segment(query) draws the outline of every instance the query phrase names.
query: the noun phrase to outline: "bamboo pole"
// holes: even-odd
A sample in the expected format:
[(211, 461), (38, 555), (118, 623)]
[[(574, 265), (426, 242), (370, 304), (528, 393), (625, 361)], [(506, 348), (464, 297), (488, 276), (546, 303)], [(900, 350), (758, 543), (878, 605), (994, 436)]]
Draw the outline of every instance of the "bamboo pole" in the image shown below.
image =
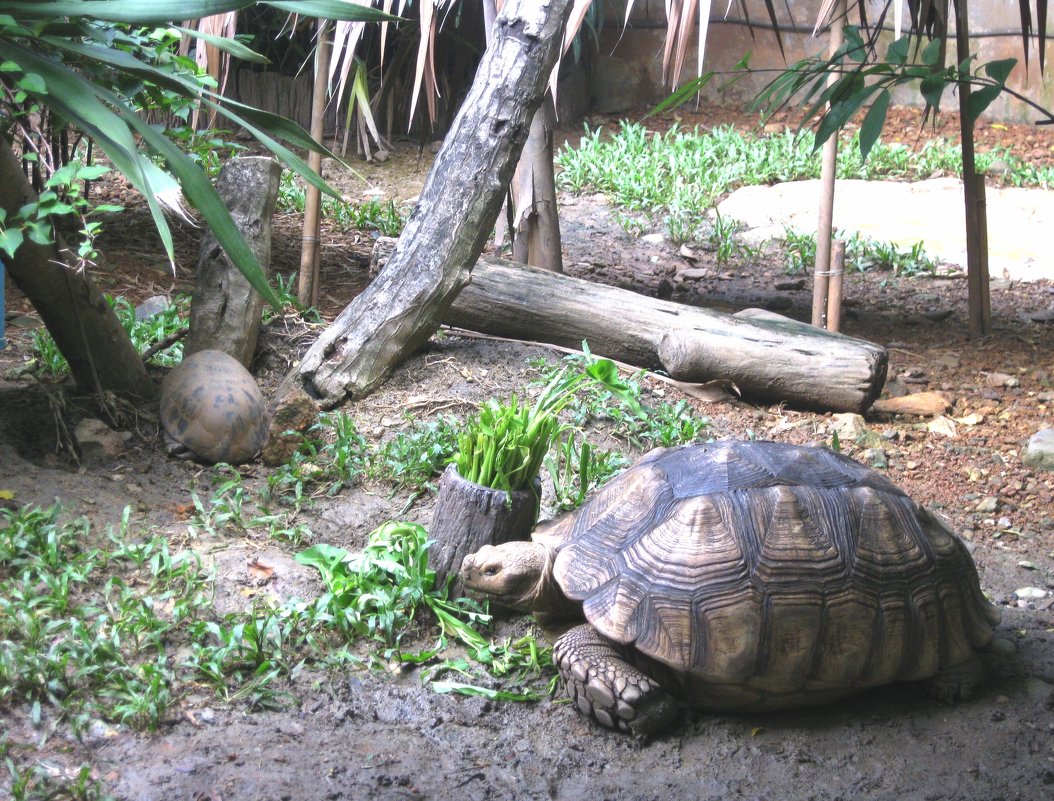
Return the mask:
[[(298, 284), (298, 302), (304, 306), (317, 306), (319, 290), (321, 191), (310, 183), (305, 189), (305, 211), (300, 268)], [(330, 21), (321, 20), (319, 24), (318, 42), (315, 61), (315, 75), (312, 100), (311, 119), (311, 136), (319, 143), (324, 137), (324, 117), (327, 98), (328, 79), (332, 45), (330, 37)], [(311, 150), (308, 155), (308, 165), (317, 173), (321, 174), (322, 155)]]
[[(962, 159), (962, 177), (964, 189), (966, 231), (969, 327), (971, 339), (977, 339), (988, 335), (991, 330), (991, 317), (987, 236), (984, 184), (984, 177), (976, 172), (973, 124), (969, 117), (968, 107), (971, 91), (969, 83), (961, 82), (958, 86)], [(960, 64), (969, 57), (969, 26), (966, 0), (961, 0), (956, 6), (956, 59)]]
[(844, 275), (844, 266), (846, 245), (844, 240), (834, 240), (832, 263), (829, 278), (826, 302), (826, 330), (834, 332), (840, 332)]
[[(824, 327), (824, 317), (827, 306), (828, 280), (831, 268), (831, 251), (833, 235), (833, 215), (837, 153), (837, 134), (833, 134), (824, 144), (821, 171), (821, 191), (817, 231), (817, 241), (812, 310), (812, 325), (819, 327)], [(847, 9), (845, 0), (837, 0), (831, 21), (829, 51), (832, 56), (844, 43), (844, 28)], [(830, 81), (834, 81), (836, 76), (831, 76)]]

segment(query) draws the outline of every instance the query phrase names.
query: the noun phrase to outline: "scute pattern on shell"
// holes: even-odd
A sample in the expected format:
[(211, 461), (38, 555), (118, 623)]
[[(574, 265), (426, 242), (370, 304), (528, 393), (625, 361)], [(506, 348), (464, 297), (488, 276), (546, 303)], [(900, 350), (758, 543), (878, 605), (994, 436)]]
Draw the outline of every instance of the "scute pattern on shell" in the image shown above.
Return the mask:
[(160, 413), (162, 425), (168, 437), (186, 448), (200, 460), (211, 463), (224, 462), (235, 464), (252, 460), (267, 441), (269, 420), (264, 399), (254, 379), (238, 360), (221, 351), (205, 350), (192, 354), (166, 376), (162, 384)]
[(764, 442), (732, 442), (655, 451), (602, 490), (586, 506), (544, 531), (546, 541), (559, 543), (553, 574), (568, 597), (582, 601), (586, 618), (599, 632), (710, 685), (736, 685), (734, 693), (757, 693), (758, 697), (871, 686), (933, 676), (941, 666), (957, 665), (990, 640), (999, 615), (981, 594), (975, 567), (965, 547), (944, 525), (883, 476), (830, 450)]

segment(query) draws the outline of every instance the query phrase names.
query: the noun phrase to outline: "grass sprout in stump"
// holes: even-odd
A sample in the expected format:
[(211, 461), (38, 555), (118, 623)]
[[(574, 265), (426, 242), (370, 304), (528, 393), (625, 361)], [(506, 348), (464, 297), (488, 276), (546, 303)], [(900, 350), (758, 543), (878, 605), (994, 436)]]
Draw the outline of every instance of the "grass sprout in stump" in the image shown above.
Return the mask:
[(592, 358), (584, 341), (585, 365), (564, 368), (545, 387), (533, 404), (515, 396), (504, 403), (491, 398), (458, 438), (458, 449), (442, 478), (433, 517), (432, 534), (436, 542), (428, 561), (442, 581), (457, 575), (463, 558), (486, 544), (498, 544), (514, 539), (527, 539), (536, 521), (539, 507), (539, 473), (546, 457), (565, 427), (558, 417), (584, 385), (595, 384), (614, 395), (639, 415), (643, 414), (632, 385), (620, 379), (614, 361)]

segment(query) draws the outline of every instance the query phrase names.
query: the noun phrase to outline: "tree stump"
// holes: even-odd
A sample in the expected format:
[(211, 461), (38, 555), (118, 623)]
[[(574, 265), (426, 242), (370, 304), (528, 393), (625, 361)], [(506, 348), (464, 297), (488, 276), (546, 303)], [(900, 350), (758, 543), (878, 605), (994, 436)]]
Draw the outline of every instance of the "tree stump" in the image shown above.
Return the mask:
[[(213, 234), (208, 232), (201, 243), (190, 315), (190, 332), (184, 347), (185, 356), (203, 350), (220, 350), (238, 359), (248, 370), (255, 351), (261, 323), (264, 301), (230, 260)], [(270, 268), (272, 220), (276, 204), (282, 166), (272, 158), (252, 156), (232, 159), (223, 167), (217, 180), (216, 189), (250, 248), (265, 271)]]
[[(534, 488), (509, 492), (481, 486), (462, 478), (454, 465), (449, 465), (441, 478), (437, 500), (434, 508), (430, 535), (435, 541), (429, 552), (429, 566), (437, 573), (436, 585), (441, 587), (450, 576), (457, 576), (465, 556), (488, 544), (495, 545), (514, 540), (528, 539), (537, 519), (540, 502), (540, 483), (536, 480)], [(458, 580), (455, 579), (454, 593), (459, 592)]]

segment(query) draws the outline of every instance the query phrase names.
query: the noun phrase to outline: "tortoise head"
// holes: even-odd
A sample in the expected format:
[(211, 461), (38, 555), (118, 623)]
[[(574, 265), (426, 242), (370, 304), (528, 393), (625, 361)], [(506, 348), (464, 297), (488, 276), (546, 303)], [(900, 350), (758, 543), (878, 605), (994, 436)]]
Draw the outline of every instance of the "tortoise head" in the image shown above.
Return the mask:
[(536, 542), (524, 541), (513, 541), (496, 546), (485, 545), (478, 551), (465, 557), (460, 572), (461, 581), (466, 589), (487, 599), (519, 611), (544, 611), (551, 602), (545, 596), (545, 588), (551, 585), (552, 558), (548, 548)]

